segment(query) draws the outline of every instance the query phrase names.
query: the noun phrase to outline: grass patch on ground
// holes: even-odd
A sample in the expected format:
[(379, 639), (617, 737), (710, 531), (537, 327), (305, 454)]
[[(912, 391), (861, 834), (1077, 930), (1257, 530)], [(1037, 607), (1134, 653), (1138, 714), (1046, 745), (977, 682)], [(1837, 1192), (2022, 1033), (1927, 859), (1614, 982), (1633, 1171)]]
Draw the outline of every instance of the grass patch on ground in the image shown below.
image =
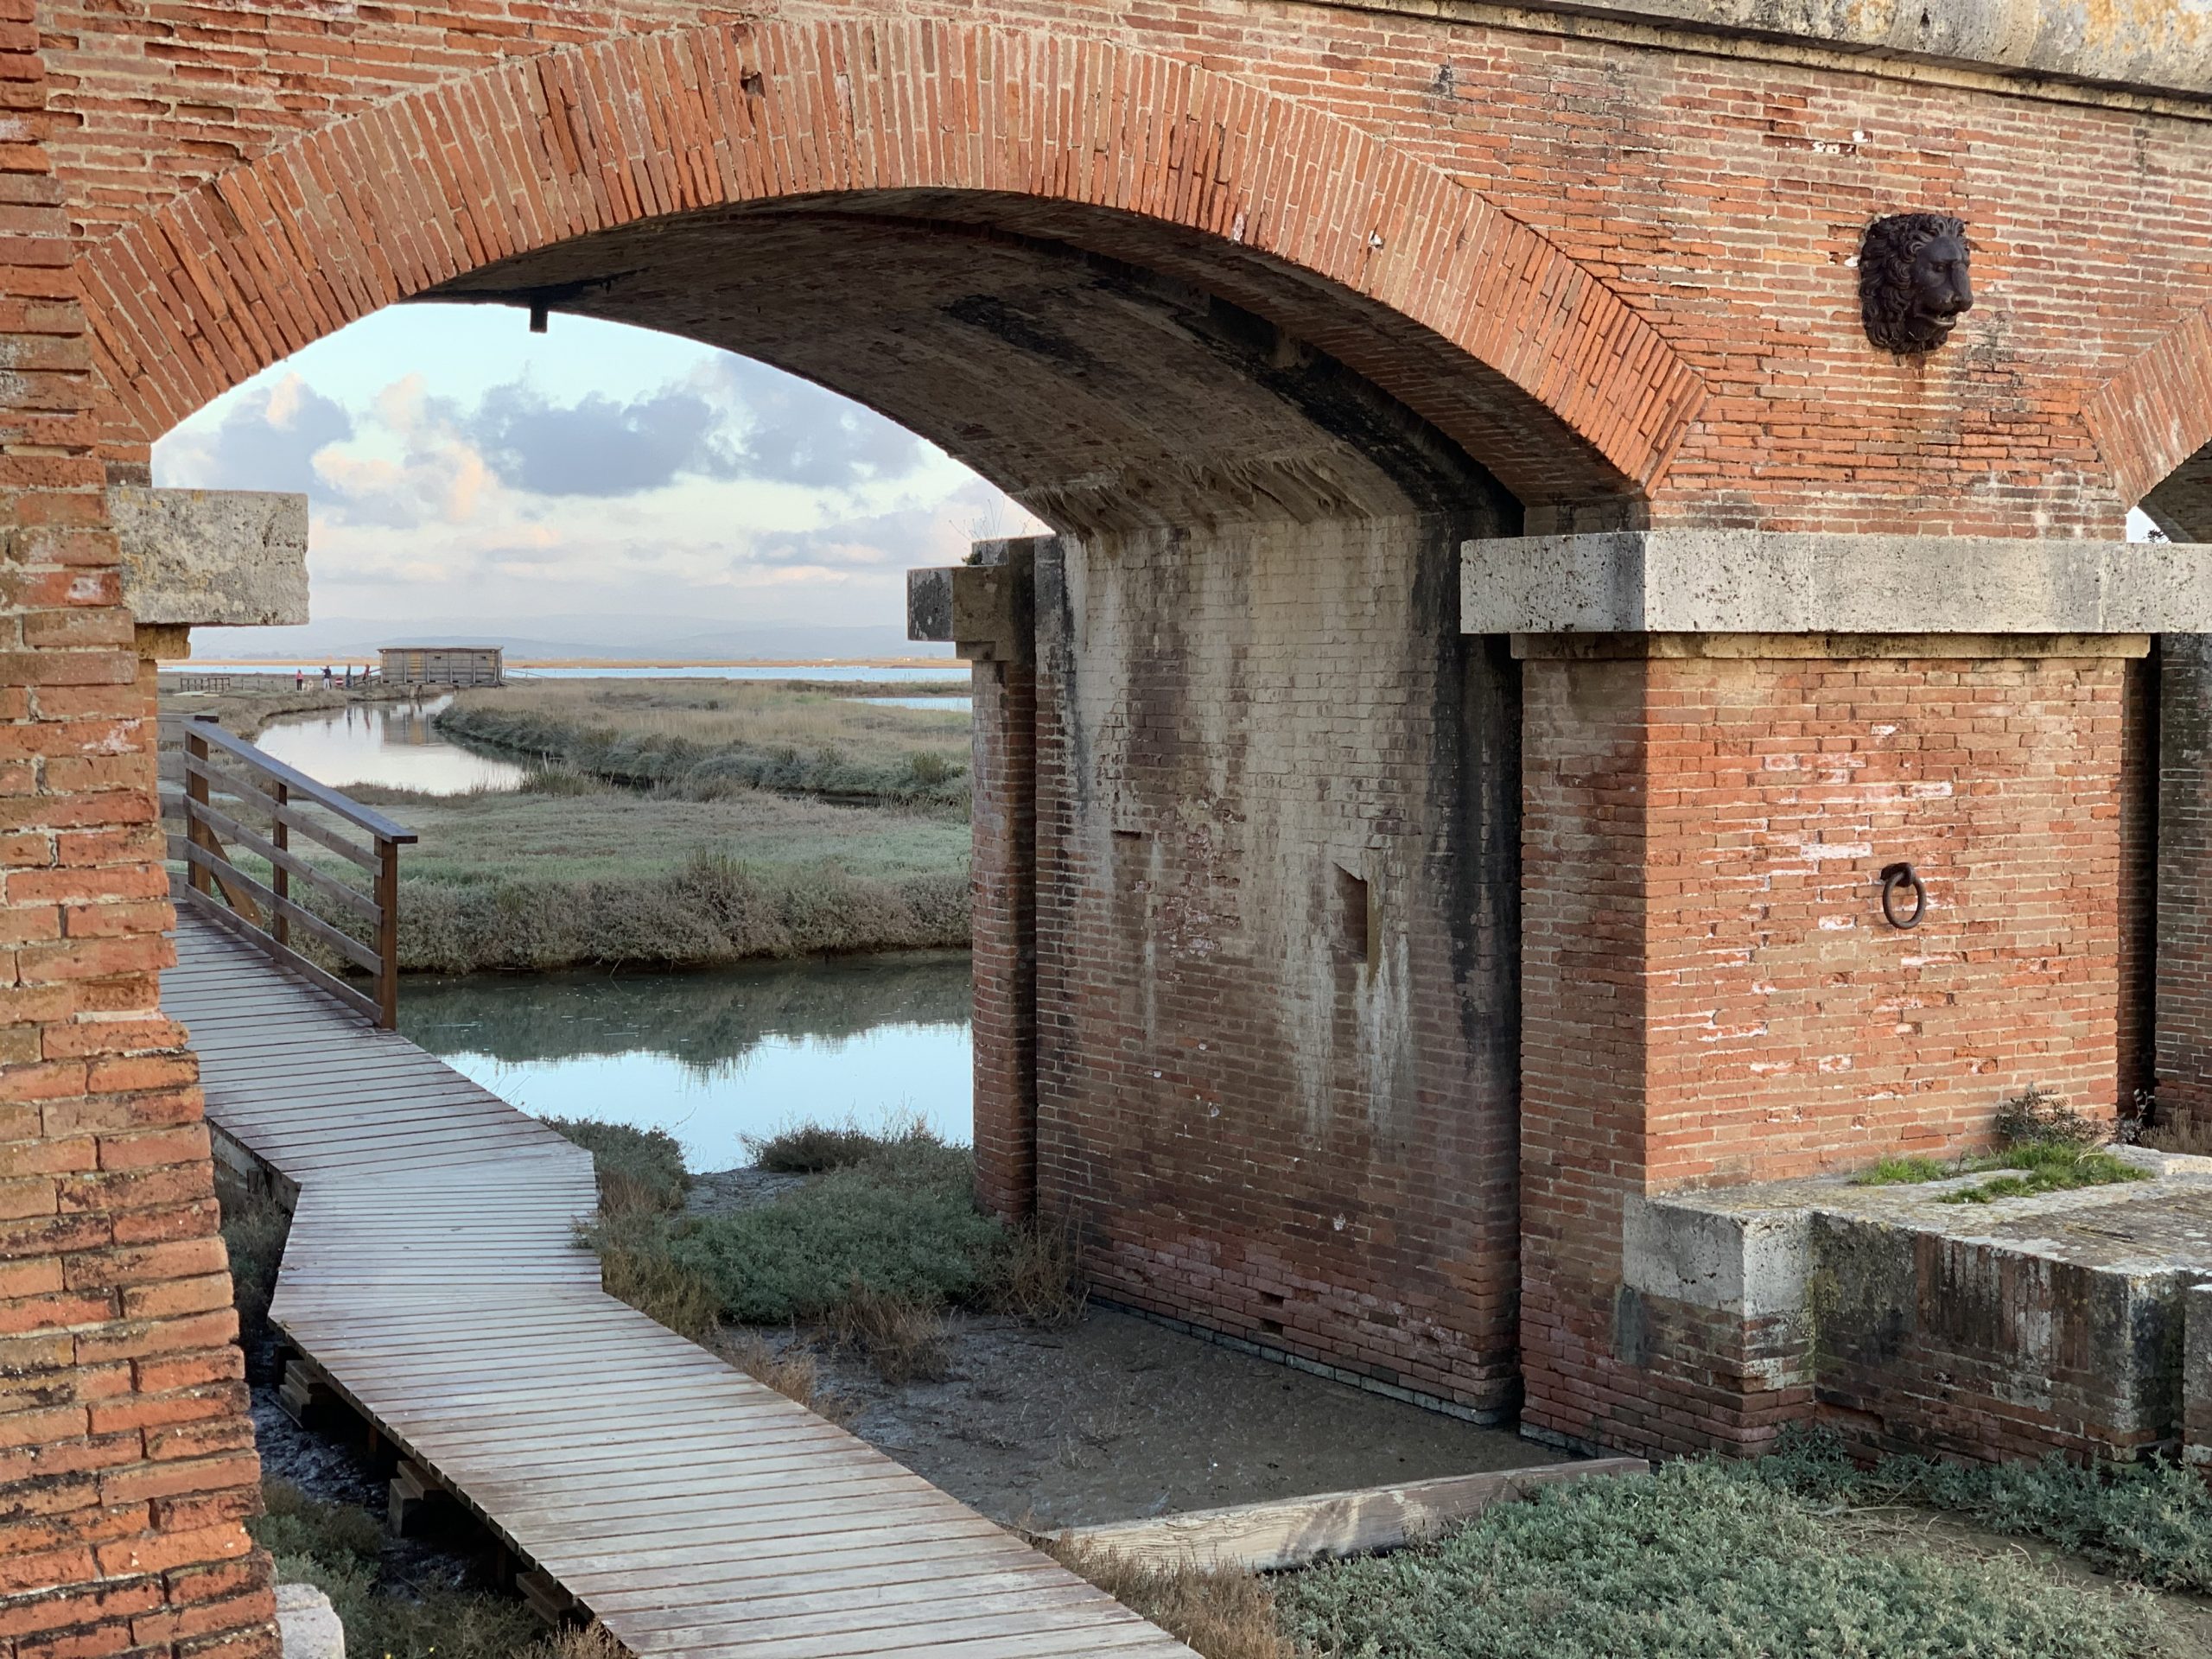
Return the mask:
[(626, 786), (656, 788), (703, 800), (751, 788), (871, 803), (919, 803), (963, 810), (969, 800), (969, 718), (963, 709), (922, 710), (875, 705), (801, 682), (583, 679), (528, 683), (464, 692), (435, 719), (440, 731), (514, 755), (550, 761)]
[(1821, 1504), (1854, 1507), (1909, 1503), (1959, 1515), (1993, 1532), (2045, 1541), (2119, 1577), (2165, 1590), (2212, 1595), (2212, 1490), (2196, 1471), (2165, 1461), (2082, 1467), (2055, 1457), (2037, 1465), (1961, 1465), (1910, 1457), (1890, 1457), (1869, 1470), (1855, 1466), (1834, 1436), (1816, 1431), (1786, 1433), (1776, 1452), (1752, 1466), (1761, 1479)]
[(515, 1598), (448, 1584), (405, 1584), (385, 1572), (383, 1562), (384, 1531), (374, 1516), (359, 1507), (312, 1499), (290, 1482), (271, 1478), (262, 1484), (266, 1513), (247, 1522), (254, 1541), (272, 1552), (280, 1581), (312, 1583), (329, 1596), (345, 1629), (347, 1653), (372, 1659), (615, 1659), (622, 1650), (601, 1631), (549, 1635), (541, 1623)]
[(1441, 1543), (1292, 1574), (1277, 1586), (1278, 1611), (1287, 1636), (1329, 1653), (1365, 1659), (2136, 1659), (2168, 1650), (2163, 1618), (2140, 1593), (2092, 1594), (2059, 1586), (2015, 1562), (1956, 1563), (1925, 1553), (1853, 1548), (1812, 1501), (1749, 1466), (1698, 1461), (1669, 1465), (1649, 1479), (1600, 1479), (1546, 1489), (1535, 1501), (1500, 1505)]
[[(563, 1122), (554, 1126), (596, 1153), (601, 1187), (601, 1213), (580, 1240), (599, 1254), (607, 1290), (696, 1341), (713, 1340), (718, 1319), (753, 1326), (823, 1321), (837, 1344), (867, 1356), (891, 1382), (943, 1374), (945, 1310), (955, 1306), (995, 1309), (1038, 1325), (1065, 1325), (1080, 1317), (1085, 1302), (1074, 1236), (1066, 1229), (1033, 1224), (1010, 1229), (976, 1207), (972, 1152), (947, 1145), (918, 1122), (881, 1135), (800, 1125), (760, 1144), (808, 1150), (788, 1154), (808, 1164), (837, 1157), (795, 1189), (733, 1215), (684, 1216), (674, 1181), (681, 1157), (668, 1137), (591, 1122)], [(787, 1393), (782, 1381), (754, 1372)]]
[(1993, 1125), (2001, 1144), (1999, 1151), (1942, 1162), (1923, 1156), (1889, 1156), (1853, 1178), (1853, 1185), (1866, 1186), (1920, 1184), (1967, 1175), (2003, 1172), (1994, 1179), (1944, 1196), (1938, 1201), (1949, 1204), (1986, 1204), (1999, 1199), (2150, 1179), (2149, 1175), (2102, 1148), (2107, 1137), (2103, 1127), (2081, 1116), (2052, 1092), (2034, 1085), (2001, 1103)]
[(726, 1317), (741, 1323), (775, 1324), (826, 1317), (861, 1292), (934, 1308), (986, 1303), (998, 1281), (1007, 1247), (1007, 1230), (974, 1205), (972, 1155), (917, 1128), (887, 1141), (861, 1161), (824, 1171), (796, 1190), (737, 1214), (690, 1220), (671, 1235), (671, 1255), (714, 1284)]

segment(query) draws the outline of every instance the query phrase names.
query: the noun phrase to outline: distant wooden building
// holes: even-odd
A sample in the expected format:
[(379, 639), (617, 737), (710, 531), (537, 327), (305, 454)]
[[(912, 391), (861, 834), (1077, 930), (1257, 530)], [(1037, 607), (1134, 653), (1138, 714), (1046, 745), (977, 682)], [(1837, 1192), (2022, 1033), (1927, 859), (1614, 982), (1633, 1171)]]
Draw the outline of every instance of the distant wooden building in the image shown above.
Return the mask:
[(504, 684), (503, 650), (491, 646), (387, 646), (381, 649), (381, 677), (391, 683), (468, 687)]

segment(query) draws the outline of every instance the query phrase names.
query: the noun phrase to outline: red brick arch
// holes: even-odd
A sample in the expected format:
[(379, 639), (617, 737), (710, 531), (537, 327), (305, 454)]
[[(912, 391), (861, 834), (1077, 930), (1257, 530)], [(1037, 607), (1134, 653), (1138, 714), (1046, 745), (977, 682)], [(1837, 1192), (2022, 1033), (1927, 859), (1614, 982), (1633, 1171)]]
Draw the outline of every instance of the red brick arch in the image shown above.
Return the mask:
[[(2162, 520), (2188, 520), (2170, 525), (2197, 538), (2212, 536), (2212, 515), (2202, 512), (2202, 482), (2190, 475), (2203, 469), (2191, 460), (2212, 448), (2212, 307), (2190, 312), (2155, 345), (2138, 356), (2094, 392), (2084, 407), (2085, 420), (2111, 474), (2114, 491), (2130, 505), (2143, 504)], [(2173, 512), (2161, 513), (2146, 498), (2171, 483)]]
[(113, 454), (128, 455), (251, 373), (359, 317), (501, 258), (639, 220), (727, 205), (864, 191), (982, 192), (1090, 208), (1189, 235), (1239, 261), (1264, 261), (1413, 327), (1395, 338), (1354, 326), (1320, 343), (1458, 440), (1530, 505), (1640, 494), (1663, 469), (1703, 397), (1697, 374), (1594, 276), (1475, 192), (1339, 118), (1216, 73), (1114, 46), (943, 22), (705, 25), (569, 48), (423, 89), (313, 132), (219, 175), (87, 248), (79, 263), (99, 368), (109, 390), (102, 432)]

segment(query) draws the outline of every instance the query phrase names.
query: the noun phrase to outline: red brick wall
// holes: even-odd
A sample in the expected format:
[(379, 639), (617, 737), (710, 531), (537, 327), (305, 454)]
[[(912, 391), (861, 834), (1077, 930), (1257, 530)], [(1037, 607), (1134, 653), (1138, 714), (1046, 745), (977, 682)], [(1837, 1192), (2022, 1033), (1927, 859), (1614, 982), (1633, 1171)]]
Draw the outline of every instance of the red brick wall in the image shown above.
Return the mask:
[[(1796, 529), (2107, 534), (2202, 425), (2188, 402), (2138, 422), (2101, 389), (2194, 360), (2212, 225), (2184, 211), (2212, 134), (2197, 120), (1924, 71), (1908, 76), (1687, 35), (1656, 49), (1592, 24), (1454, 22), (1373, 8), (1209, 1), (1157, 15), (1041, 0), (912, 0), (899, 11), (958, 29), (918, 48), (850, 29), (812, 41), (789, 30), (817, 20), (883, 19), (882, 7), (790, 3), (763, 22), (666, 5), (543, 12), (497, 0), (462, 0), (437, 12), (189, 11), (125, 1), (46, 11), (46, 53), (72, 124), (60, 140), (68, 201), (102, 267), (95, 298), (106, 365), (133, 411), (111, 438), (123, 459), (214, 390), (359, 311), (507, 251), (632, 216), (779, 188), (838, 188), (817, 162), (875, 168), (923, 149), (944, 184), (991, 143), (929, 137), (986, 116), (1037, 78), (1096, 75), (1100, 96), (1056, 98), (1055, 110), (1178, 109), (1174, 120), (1030, 156), (1010, 184), (1160, 210), (1326, 271), (1432, 328), (1356, 355), (1357, 329), (1330, 347), (1451, 431), (1446, 405), (1485, 379), (1471, 361), (1439, 379), (1437, 340), (1449, 338), (1555, 410), (1632, 482), (1651, 479), (1657, 519)], [(1980, 305), (1943, 353), (1906, 364), (1870, 348), (1859, 328), (1852, 257), (1871, 216), (1908, 207), (1960, 212), (1972, 227)], [(1331, 150), (1344, 179), (1312, 200), (1270, 194), (1269, 162), (1320, 179), (1308, 149), (1332, 123), (1387, 144), (1389, 151)], [(1508, 318), (1480, 273), (1506, 270), (1512, 248), (1544, 263), (1555, 309)], [(1501, 476), (1546, 474), (1508, 422), (1462, 412)], [(1503, 241), (1438, 218), (1462, 187), (1479, 194)], [(661, 31), (665, 43), (590, 60), (586, 45), (626, 30)], [(2052, 232), (2085, 190), (2099, 203), (2096, 236)], [(1281, 118), (1227, 100), (1232, 82), (1280, 101)], [(1094, 184), (1072, 176), (1101, 153), (1127, 160)], [(756, 99), (734, 96), (727, 64), (763, 76)], [(938, 124), (901, 130), (902, 110), (927, 105)], [(1690, 379), (1651, 378), (1670, 351)], [(345, 141), (308, 140), (340, 121), (358, 127)], [(1352, 180), (1382, 181), (1371, 201), (1345, 194)], [(1226, 269), (1219, 243), (1197, 266)]]
[(240, 1519), (258, 1510), (258, 1479), (193, 1059), (156, 1000), (168, 906), (154, 811), (151, 726), (127, 614), (118, 607), (118, 548), (105, 521), (103, 471), (92, 453), (89, 359), (68, 264), (68, 223), (40, 142), (49, 130), (28, 8), (0, 3), (0, 93), (12, 129), (0, 160), (0, 353), (11, 367), (0, 389), (0, 1651), (15, 1656), (275, 1652), (268, 1557), (252, 1549)]
[[(1271, 526), (1069, 542), (1039, 565), (1039, 1206), (1083, 1224), (1093, 1282), (1104, 1295), (1482, 1412), (1510, 1407), (1516, 1323), (1513, 935), (1516, 713), (1510, 659), (1456, 631), (1455, 531), (1435, 521)], [(1343, 882), (1365, 880), (1372, 927), (1351, 937)]]
[[(1668, 1330), (1705, 1314), (1645, 1306), (1622, 1287), (1620, 1209), (1624, 1194), (1798, 1175), (1905, 1152), (1941, 1155), (1984, 1141), (1999, 1100), (2033, 1083), (2054, 1089), (2089, 1116), (2111, 1116), (2117, 1082), (2125, 658), (1916, 658), (1843, 660), (1547, 659), (1525, 664), (1522, 1154), (1524, 1344), (1529, 1422), (1571, 1438), (1655, 1448), (1763, 1435), (1802, 1397), (1732, 1398), (1714, 1369), (1750, 1376), (1737, 1336), (1721, 1349)], [(1876, 871), (1898, 859), (1914, 862), (1930, 890), (1928, 919), (1909, 933), (1880, 920)], [(1681, 1365), (1696, 1381), (1663, 1386), (1655, 1354)]]

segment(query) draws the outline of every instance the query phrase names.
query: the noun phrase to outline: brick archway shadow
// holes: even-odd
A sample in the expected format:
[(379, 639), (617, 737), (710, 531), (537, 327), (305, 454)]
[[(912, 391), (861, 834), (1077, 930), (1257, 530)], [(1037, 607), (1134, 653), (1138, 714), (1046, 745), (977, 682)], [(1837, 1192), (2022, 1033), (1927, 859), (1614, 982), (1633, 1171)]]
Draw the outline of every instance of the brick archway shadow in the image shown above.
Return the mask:
[(1015, 202), (1078, 247), (1171, 272), (1289, 327), (1395, 397), (1485, 465), (1529, 508), (1530, 530), (1630, 520), (1696, 414), (1705, 391), (1694, 372), (1592, 273), (1473, 191), (1334, 117), (1224, 76), (1119, 48), (951, 23), (898, 21), (863, 24), (754, 23), (689, 28), (560, 50), (409, 94), (233, 168), (86, 250), (79, 267), (105, 398), (100, 432), (110, 456), (141, 460), (152, 439), (251, 374), (361, 316), (505, 259), (626, 226), (711, 209), (864, 194)]

